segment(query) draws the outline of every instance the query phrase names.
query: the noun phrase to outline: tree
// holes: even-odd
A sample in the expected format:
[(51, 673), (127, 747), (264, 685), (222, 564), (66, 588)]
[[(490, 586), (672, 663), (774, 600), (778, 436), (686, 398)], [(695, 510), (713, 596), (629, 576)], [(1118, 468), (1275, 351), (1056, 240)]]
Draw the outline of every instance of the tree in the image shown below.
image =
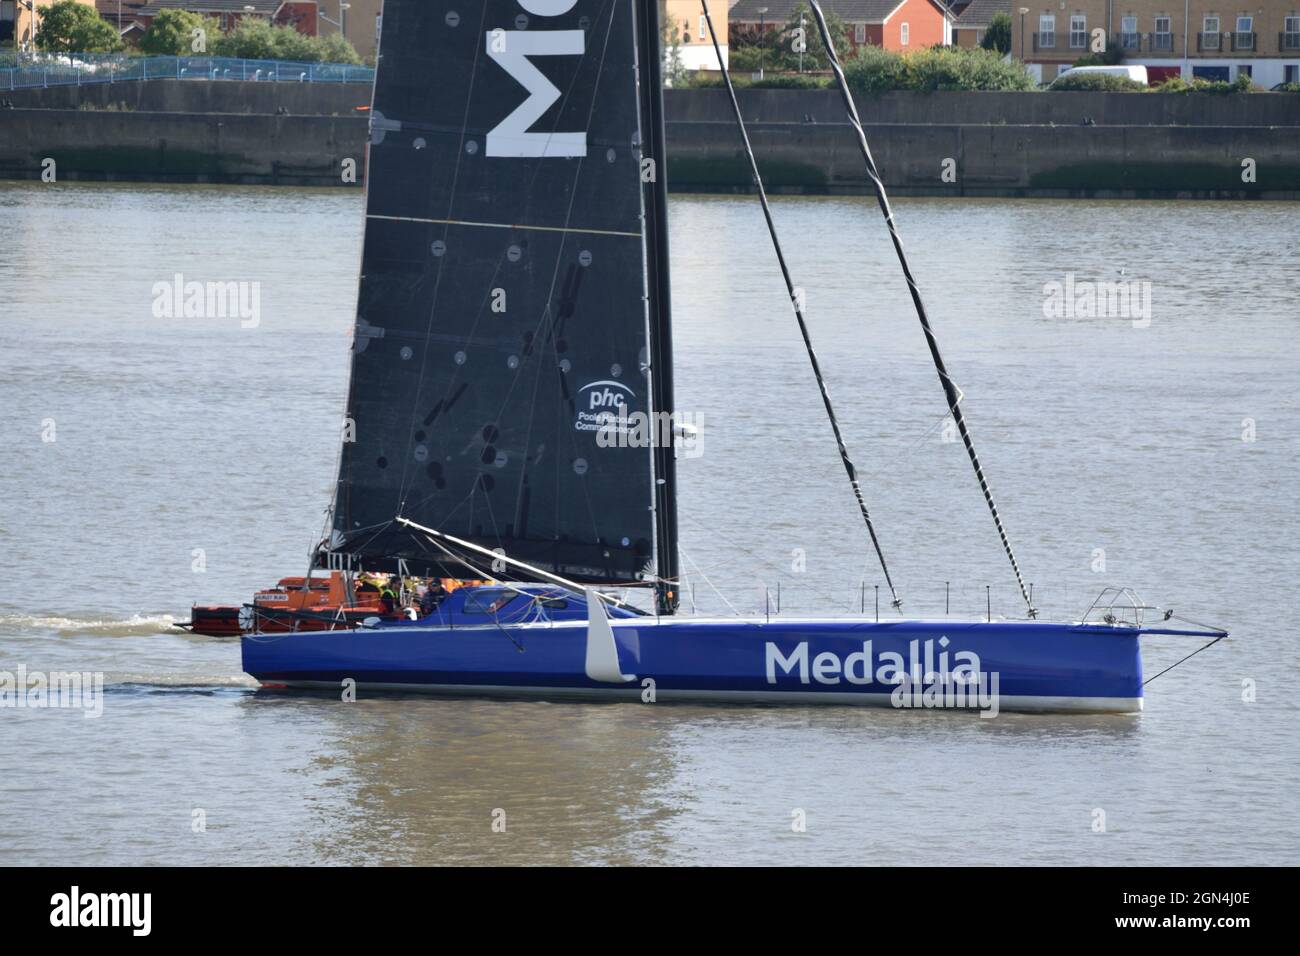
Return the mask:
[[(780, 62), (772, 67), (798, 71), (801, 61), (803, 70), (825, 70), (831, 67), (817, 22), (808, 5), (801, 0), (794, 9), (781, 32), (780, 41)], [(825, 17), (829, 34), (835, 49), (842, 61), (847, 58), (849, 46), (847, 28), (843, 21), (837, 14), (827, 13)], [(801, 60), (799, 47), (802, 40), (803, 55)]]
[(999, 11), (993, 17), (980, 42), (982, 49), (995, 51), (1001, 55), (1007, 55), (1011, 49), (1013, 24), (1009, 13), (1005, 11)]
[(320, 62), (353, 65), (361, 65), (363, 61), (356, 49), (341, 34), (333, 33), (323, 37), (316, 37), (316, 44), (320, 54)]
[(322, 39), (307, 36), (288, 26), (278, 27), (261, 18), (245, 20), (232, 32), (220, 37), (210, 45), (213, 55), (247, 59), (342, 63), (354, 65), (360, 64), (361, 60), (355, 49), (344, 39), (334, 34)]
[(666, 2), (660, 0), (661, 47), (663, 58), (662, 64), (664, 85), (668, 87), (685, 87), (689, 79), (689, 73), (684, 64), (681, 51), (681, 43), (675, 23), (668, 15)]
[(216, 20), (205, 20), (201, 15), (178, 9), (162, 9), (157, 15), (140, 41), (141, 52), (151, 55), (175, 56), (208, 53), (208, 48), (221, 34)]
[(53, 5), (40, 11), (40, 24), (36, 39), (36, 47), (42, 51), (61, 53), (92, 53), (113, 52), (121, 49), (123, 45), (116, 30), (99, 16), (94, 6), (80, 3), (75, 0), (58, 0)]

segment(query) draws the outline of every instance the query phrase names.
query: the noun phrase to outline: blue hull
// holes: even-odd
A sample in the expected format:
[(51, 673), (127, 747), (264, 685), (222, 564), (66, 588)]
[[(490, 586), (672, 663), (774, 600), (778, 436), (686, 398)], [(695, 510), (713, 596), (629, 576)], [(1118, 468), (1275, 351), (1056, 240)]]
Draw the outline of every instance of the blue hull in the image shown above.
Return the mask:
[(856, 704), (903, 707), (968, 706), (985, 710), (1136, 712), (1142, 709), (1142, 674), (1138, 628), (1029, 622), (794, 620), (755, 621), (621, 616), (611, 622), (620, 670), (635, 680), (613, 683), (590, 679), (584, 666), (588, 631), (585, 619), (449, 626), (446, 620), (386, 624), (373, 630), (255, 635), (242, 639), (244, 670), (263, 683), (338, 689), (349, 679), (361, 688), (428, 691), (433, 693), (571, 698), (724, 701), (745, 703)]

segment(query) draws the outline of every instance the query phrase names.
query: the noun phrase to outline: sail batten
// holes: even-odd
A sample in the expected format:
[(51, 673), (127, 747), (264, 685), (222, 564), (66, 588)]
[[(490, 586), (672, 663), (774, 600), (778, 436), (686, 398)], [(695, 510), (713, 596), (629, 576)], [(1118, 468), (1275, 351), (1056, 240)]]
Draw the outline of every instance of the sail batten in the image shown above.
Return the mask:
[(550, 5), (553, 16), (530, 15), (519, 2), (387, 0), (372, 116), (363, 261), (348, 413), (353, 441), (344, 440), (331, 547), (373, 562), (401, 558), (454, 574), (459, 571), (394, 520), (397, 515), (584, 583), (632, 584), (654, 576), (654, 489), (651, 449), (621, 444), (608, 419), (637, 411), (652, 413), (641, 168), (642, 157), (633, 0), (584, 0)]

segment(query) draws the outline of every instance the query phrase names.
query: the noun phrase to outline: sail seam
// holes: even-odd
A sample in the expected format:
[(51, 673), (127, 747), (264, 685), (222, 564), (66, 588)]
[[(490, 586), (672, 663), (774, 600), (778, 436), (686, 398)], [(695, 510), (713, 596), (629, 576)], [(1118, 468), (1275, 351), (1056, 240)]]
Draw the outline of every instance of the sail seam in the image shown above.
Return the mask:
[(640, 238), (640, 233), (624, 231), (577, 227), (543, 226), (509, 223), (497, 223), (449, 219), (410, 217), (375, 214), (367, 214), (367, 219), (375, 219), (426, 224), (448, 225), (559, 233), (578, 233), (592, 235), (614, 236)]

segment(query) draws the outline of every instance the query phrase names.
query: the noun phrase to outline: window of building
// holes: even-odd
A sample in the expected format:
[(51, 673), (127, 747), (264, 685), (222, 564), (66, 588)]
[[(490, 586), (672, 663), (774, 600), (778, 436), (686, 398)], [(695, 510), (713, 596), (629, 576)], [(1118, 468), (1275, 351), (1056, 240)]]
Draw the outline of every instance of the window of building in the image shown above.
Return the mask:
[(1069, 44), (1072, 49), (1084, 49), (1087, 45), (1087, 32), (1086, 15), (1072, 15), (1070, 19), (1070, 29)]
[(1300, 82), (1300, 65), (1284, 65), (1284, 82), (1291, 83)]
[(1125, 49), (1137, 49), (1140, 45), (1140, 37), (1137, 31), (1137, 16), (1125, 16), (1121, 18), (1120, 46)]
[(1167, 16), (1155, 16), (1153, 24), (1154, 28), (1152, 40), (1152, 49), (1167, 51), (1172, 50), (1171, 18)]
[(699, 18), (699, 27), (698, 31), (699, 39), (703, 41), (708, 38), (707, 25), (707, 18), (702, 15)]
[(1056, 44), (1055, 31), (1055, 15), (1040, 15), (1039, 27), (1038, 44), (1039, 48), (1048, 49), (1054, 48)]
[(910, 29), (908, 23), (905, 22), (900, 25), (900, 43), (903, 47), (909, 45), (910, 39)]
[(1201, 37), (1201, 48), (1207, 50), (1216, 50), (1220, 48), (1220, 19), (1216, 16), (1205, 16), (1203, 22), (1203, 31)]
[(1282, 45), (1283, 49), (1290, 50), (1300, 49), (1300, 16), (1288, 16), (1284, 18), (1284, 30), (1282, 38)]
[(866, 23), (856, 23), (854, 26), (854, 40), (856, 44), (865, 44), (867, 40)]
[(1254, 49), (1253, 16), (1239, 16), (1236, 21), (1236, 32), (1234, 38), (1234, 49), (1241, 50), (1249, 50)]

